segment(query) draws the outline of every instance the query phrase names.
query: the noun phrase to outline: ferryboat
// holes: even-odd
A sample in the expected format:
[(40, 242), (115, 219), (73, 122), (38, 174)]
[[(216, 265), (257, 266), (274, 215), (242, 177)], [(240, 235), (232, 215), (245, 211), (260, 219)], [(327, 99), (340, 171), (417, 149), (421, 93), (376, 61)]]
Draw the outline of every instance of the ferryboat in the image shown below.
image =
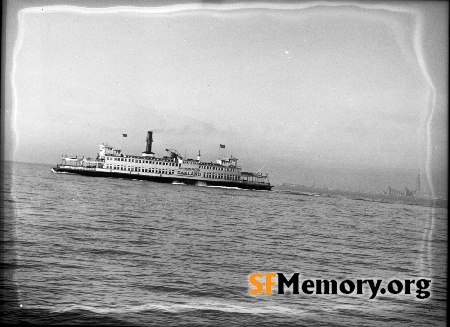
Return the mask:
[(244, 172), (237, 164), (238, 158), (232, 157), (219, 159), (214, 162), (201, 162), (200, 150), (196, 160), (184, 158), (174, 149), (166, 149), (167, 155), (159, 158), (152, 152), (153, 132), (148, 130), (146, 142), (146, 149), (140, 156), (123, 154), (120, 150), (106, 144), (101, 144), (99, 152), (95, 160), (85, 157), (75, 157), (62, 156), (62, 162), (51, 169), (56, 173), (71, 173), (89, 176), (124, 178), (166, 183), (216, 187), (224, 187), (259, 190), (271, 190), (273, 186), (269, 182), (268, 175), (257, 172)]

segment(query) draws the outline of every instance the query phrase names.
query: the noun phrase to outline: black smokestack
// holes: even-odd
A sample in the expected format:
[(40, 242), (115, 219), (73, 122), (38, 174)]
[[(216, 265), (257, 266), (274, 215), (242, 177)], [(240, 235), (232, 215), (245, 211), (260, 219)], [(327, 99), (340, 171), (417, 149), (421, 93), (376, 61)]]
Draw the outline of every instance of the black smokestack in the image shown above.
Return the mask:
[(153, 143), (152, 134), (153, 133), (152, 131), (148, 131), (146, 142), (146, 149), (145, 153), (148, 154), (152, 154), (152, 141)]

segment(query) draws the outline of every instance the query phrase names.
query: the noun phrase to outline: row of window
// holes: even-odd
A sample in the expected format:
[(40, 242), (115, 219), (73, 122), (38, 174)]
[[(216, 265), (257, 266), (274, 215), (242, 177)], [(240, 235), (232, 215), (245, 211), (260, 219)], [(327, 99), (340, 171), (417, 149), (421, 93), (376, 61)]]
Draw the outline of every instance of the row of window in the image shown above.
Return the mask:
[(140, 167), (127, 166), (119, 165), (113, 165), (107, 164), (105, 169), (111, 169), (128, 171), (143, 172), (152, 173), (163, 174), (167, 174), (171, 175), (175, 174), (175, 170), (164, 169), (160, 169), (152, 168), (148, 169)]
[[(107, 164), (105, 169), (112, 169), (126, 171), (144, 172), (149, 173), (166, 174), (171, 175), (175, 175), (175, 170), (163, 169), (158, 169), (152, 168), (148, 169), (140, 167), (127, 166), (121, 165), (115, 165)], [(208, 173), (204, 173), (203, 172), (203, 177), (208, 178), (220, 179), (235, 180), (239, 180), (239, 176), (235, 175), (221, 174)], [(192, 176), (201, 176), (202, 174), (200, 172), (190, 171), (177, 171), (177, 175)]]
[[(180, 167), (181, 165), (174, 162), (161, 161), (157, 161), (138, 159), (129, 158), (117, 157), (106, 157), (107, 162), (108, 160), (119, 161), (137, 163), (153, 164), (160, 165), (176, 166)], [(210, 170), (215, 170), (226, 171), (235, 172), (236, 170), (232, 168), (223, 167), (211, 166), (207, 165), (203, 165), (198, 168)]]
[(175, 166), (179, 166), (179, 164), (173, 162), (161, 161), (152, 161), (140, 159), (127, 158), (119, 157), (110, 158), (112, 157), (106, 157), (106, 160), (109, 161), (109, 160), (116, 161), (120, 161), (136, 163), (142, 163), (151, 164), (162, 165)]
[(210, 166), (204, 165), (206, 166), (200, 166), (200, 168), (211, 170), (215, 170), (228, 171), (235, 172), (236, 170), (232, 168), (220, 167), (214, 166)]
[(208, 173), (204, 173), (204, 177), (207, 178), (223, 179), (232, 180), (239, 180), (239, 176), (235, 175), (219, 174)]

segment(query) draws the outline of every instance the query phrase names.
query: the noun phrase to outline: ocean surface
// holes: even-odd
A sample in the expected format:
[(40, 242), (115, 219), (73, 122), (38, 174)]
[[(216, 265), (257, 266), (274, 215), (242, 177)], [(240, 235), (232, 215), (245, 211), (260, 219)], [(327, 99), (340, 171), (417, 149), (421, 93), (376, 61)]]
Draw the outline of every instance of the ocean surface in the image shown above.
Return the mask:
[[(4, 298), (2, 323), (174, 326), (294, 326), (446, 326), (448, 208), (362, 200), (335, 195), (315, 196), (282, 190), (260, 191), (164, 184), (133, 180), (89, 177), (51, 173), (51, 165), (19, 163), (7, 163), (5, 169), (3, 206), (5, 217), (2, 244), (3, 260), (2, 289)], [(255, 272), (283, 272), (288, 278), (295, 272), (300, 273), (300, 281), (322, 279), (332, 280), (383, 279), (383, 286), (393, 279), (431, 279), (430, 297), (422, 300), (417, 298), (414, 286), (410, 294), (379, 294), (372, 300), (368, 290), (363, 294), (272, 294), (250, 295), (249, 275)]]

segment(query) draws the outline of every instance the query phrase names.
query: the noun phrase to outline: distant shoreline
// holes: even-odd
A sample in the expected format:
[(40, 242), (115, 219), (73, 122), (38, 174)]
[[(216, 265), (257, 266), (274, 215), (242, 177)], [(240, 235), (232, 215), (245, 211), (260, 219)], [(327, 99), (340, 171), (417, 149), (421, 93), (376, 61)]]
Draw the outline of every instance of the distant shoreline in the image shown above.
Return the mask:
[[(437, 207), (448, 208), (448, 198), (443, 198), (433, 199), (429, 198), (412, 196), (401, 196), (372, 193), (352, 191), (348, 191), (340, 189), (332, 189), (316, 187), (309, 187), (304, 185), (283, 183), (283, 184), (274, 185), (272, 191), (277, 191), (303, 194), (309, 196), (319, 195), (334, 196), (341, 196), (356, 200), (361, 200), (385, 203), (402, 203), (412, 205), (418, 205), (430, 207)], [(12, 164), (27, 164), (40, 165), (52, 167), (52, 164), (44, 163), (37, 163), (3, 160), (3, 164), (11, 165)]]
[(340, 190), (342, 189), (333, 189), (314, 187), (310, 187), (302, 185), (292, 184), (283, 184), (279, 185), (275, 185), (273, 189), (275, 191), (299, 192), (298, 194), (310, 195), (324, 196), (322, 195), (335, 196), (342, 196), (357, 200), (362, 200), (387, 203), (401, 203), (413, 205), (419, 205), (433, 207), (439, 207), (448, 208), (448, 199), (436, 199), (414, 196), (389, 195), (363, 192)]

